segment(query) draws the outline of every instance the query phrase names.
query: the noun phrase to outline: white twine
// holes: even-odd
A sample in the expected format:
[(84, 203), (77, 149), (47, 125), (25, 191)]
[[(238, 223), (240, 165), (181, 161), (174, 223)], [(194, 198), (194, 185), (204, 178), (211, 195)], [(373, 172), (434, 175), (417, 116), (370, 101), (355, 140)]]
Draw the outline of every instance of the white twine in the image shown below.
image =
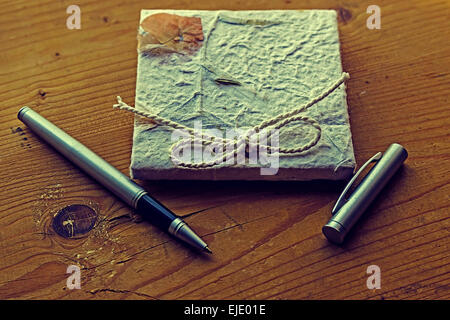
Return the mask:
[[(213, 136), (196, 132), (193, 128), (184, 125), (163, 117), (141, 110), (134, 108), (123, 102), (120, 96), (117, 96), (118, 103), (113, 105), (114, 108), (128, 111), (140, 116), (151, 120), (157, 124), (166, 126), (173, 130), (185, 130), (189, 135), (191, 139), (187, 140), (183, 139), (172, 145), (170, 151), (172, 161), (177, 165), (188, 168), (195, 169), (200, 169), (213, 167), (225, 162), (225, 160), (236, 157), (244, 148), (247, 150), (252, 147), (264, 147), (273, 152), (275, 151), (281, 154), (292, 154), (306, 151), (317, 145), (321, 137), (321, 125), (314, 119), (308, 116), (298, 115), (325, 98), (335, 90), (343, 83), (350, 78), (349, 74), (344, 72), (338, 80), (320, 94), (312, 99), (307, 103), (293, 110), (263, 121), (259, 124), (250, 129), (244, 134), (238, 137), (237, 140)], [(250, 139), (253, 135), (269, 127), (273, 129), (279, 129), (294, 121), (301, 121), (315, 129), (315, 133), (312, 139), (308, 142), (302, 145), (291, 148), (274, 148), (270, 146), (262, 146), (257, 139)], [(203, 145), (202, 146), (220, 144), (224, 145), (226, 151), (220, 158), (209, 161), (204, 161), (197, 163), (187, 162), (178, 157), (179, 150), (192, 142)], [(251, 140), (257, 140), (255, 143)]]

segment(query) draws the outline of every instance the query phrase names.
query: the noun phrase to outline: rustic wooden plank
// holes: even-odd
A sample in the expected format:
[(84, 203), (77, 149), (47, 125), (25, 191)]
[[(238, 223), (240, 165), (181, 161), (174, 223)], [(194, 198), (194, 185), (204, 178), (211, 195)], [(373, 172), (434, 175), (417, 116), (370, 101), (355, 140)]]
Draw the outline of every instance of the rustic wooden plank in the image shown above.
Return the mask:
[[(215, 254), (207, 258), (189, 249), (134, 215), (130, 209), (52, 150), (18, 120), (15, 115), (21, 106), (29, 105), (88, 146), (124, 173), (128, 174), (133, 117), (111, 109), (117, 94), (132, 102), (134, 96), (136, 69), (136, 28), (141, 8), (157, 8), (163, 5), (143, 1), (119, 2), (78, 1), (82, 11), (82, 30), (68, 30), (65, 25), (67, 1), (17, 1), (3, 1), (0, 16), (0, 101), (0, 213), (0, 298), (143, 299), (224, 299), (449, 299), (450, 161), (450, 112), (448, 105), (450, 58), (448, 40), (450, 36), (449, 5), (447, 1), (377, 1), (382, 10), (382, 30), (367, 30), (366, 25), (368, 1), (227, 1), (165, 2), (163, 7), (190, 9), (294, 9), (333, 8), (338, 10), (344, 69), (352, 75), (348, 85), (348, 102), (357, 160), (359, 164), (394, 141), (405, 145), (410, 154), (406, 164), (367, 213), (365, 218), (342, 247), (329, 244), (320, 233), (343, 183), (173, 182), (144, 183), (148, 190), (189, 222), (209, 243)], [(90, 205), (98, 214), (98, 222), (92, 231), (76, 239), (66, 239), (56, 234), (51, 226), (53, 215), (64, 206), (75, 203)], [(81, 290), (68, 290), (66, 269), (69, 264), (80, 265), (82, 274)], [(366, 268), (372, 264), (380, 265), (383, 288), (368, 291)]]

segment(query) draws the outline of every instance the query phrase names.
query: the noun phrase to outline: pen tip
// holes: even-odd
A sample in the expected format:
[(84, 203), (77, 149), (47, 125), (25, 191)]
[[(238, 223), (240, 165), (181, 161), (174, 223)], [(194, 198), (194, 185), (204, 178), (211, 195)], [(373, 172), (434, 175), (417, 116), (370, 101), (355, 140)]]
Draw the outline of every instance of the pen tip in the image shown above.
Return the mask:
[(211, 254), (212, 254), (212, 252), (207, 245), (204, 249), (205, 251)]

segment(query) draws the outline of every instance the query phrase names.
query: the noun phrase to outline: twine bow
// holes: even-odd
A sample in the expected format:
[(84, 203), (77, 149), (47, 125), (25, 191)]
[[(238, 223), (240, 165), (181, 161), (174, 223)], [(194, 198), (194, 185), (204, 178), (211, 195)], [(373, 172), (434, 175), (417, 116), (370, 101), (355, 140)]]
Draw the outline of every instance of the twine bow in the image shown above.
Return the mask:
[[(117, 103), (112, 107), (131, 112), (142, 117), (149, 119), (159, 125), (166, 126), (173, 130), (179, 129), (187, 132), (190, 139), (183, 139), (173, 144), (170, 151), (172, 161), (179, 166), (194, 169), (199, 169), (213, 167), (225, 162), (228, 159), (236, 157), (244, 149), (248, 150), (253, 147), (267, 148), (271, 153), (288, 154), (300, 153), (308, 150), (315, 146), (319, 141), (321, 137), (321, 127), (317, 120), (300, 114), (312, 106), (325, 98), (335, 90), (343, 83), (350, 78), (349, 74), (344, 72), (340, 78), (332, 85), (307, 103), (291, 111), (280, 114), (264, 121), (250, 129), (244, 134), (239, 136), (236, 140), (219, 137), (197, 132), (192, 128), (171, 120), (145, 111), (134, 108), (123, 102), (120, 96), (117, 97)], [(291, 148), (277, 148), (267, 145), (263, 145), (255, 139), (255, 135), (263, 130), (272, 129), (279, 129), (294, 121), (301, 121), (315, 129), (315, 133), (310, 141), (302, 145)], [(179, 157), (179, 151), (192, 141), (203, 146), (210, 145), (213, 147), (221, 145), (225, 147), (226, 152), (217, 159), (195, 163), (185, 161)]]

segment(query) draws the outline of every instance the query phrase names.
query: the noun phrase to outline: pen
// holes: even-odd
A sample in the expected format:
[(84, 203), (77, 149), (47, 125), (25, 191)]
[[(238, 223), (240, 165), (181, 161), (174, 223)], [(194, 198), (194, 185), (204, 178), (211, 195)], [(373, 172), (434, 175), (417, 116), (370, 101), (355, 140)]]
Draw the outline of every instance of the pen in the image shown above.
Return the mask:
[(107, 162), (85, 146), (30, 108), (25, 106), (18, 111), (18, 118), (34, 132), (58, 151), (70, 160), (94, 179), (144, 216), (153, 224), (196, 248), (212, 253), (205, 242), (179, 217), (173, 213), (162, 204), (148, 194), (142, 187), (138, 185)]

